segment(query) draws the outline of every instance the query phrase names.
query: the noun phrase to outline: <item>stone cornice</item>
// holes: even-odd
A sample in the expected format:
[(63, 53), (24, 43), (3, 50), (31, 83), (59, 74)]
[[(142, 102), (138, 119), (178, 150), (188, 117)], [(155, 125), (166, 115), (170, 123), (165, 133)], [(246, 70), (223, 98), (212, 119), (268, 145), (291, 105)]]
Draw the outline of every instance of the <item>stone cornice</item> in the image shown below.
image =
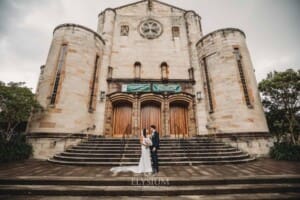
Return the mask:
[(54, 34), (56, 30), (61, 29), (59, 28), (70, 27), (74, 27), (82, 29), (91, 33), (95, 35), (94, 36), (101, 40), (105, 46), (105, 42), (103, 38), (96, 32), (91, 29), (81, 25), (77, 24), (70, 23), (66, 23), (64, 24), (59, 25), (54, 29), (53, 34)]
[(138, 79), (122, 78), (114, 78), (110, 79), (107, 79), (107, 82), (116, 82), (133, 83), (165, 83), (189, 83), (194, 84), (195, 82), (194, 80), (186, 79), (170, 79), (166, 80), (158, 79)]
[(127, 95), (131, 96), (129, 95), (135, 96), (133, 95), (144, 96), (142, 95), (147, 94), (158, 95), (162, 97), (165, 96), (167, 96), (180, 95), (180, 94), (185, 95), (192, 97), (195, 97), (195, 95), (187, 92), (171, 93), (166, 93), (164, 94), (163, 92), (159, 93), (155, 92), (151, 92), (141, 93), (143, 92), (133, 93), (125, 92), (115, 91), (117, 92), (113, 92), (106, 95), (108, 97), (110, 97), (117, 94), (123, 94)]

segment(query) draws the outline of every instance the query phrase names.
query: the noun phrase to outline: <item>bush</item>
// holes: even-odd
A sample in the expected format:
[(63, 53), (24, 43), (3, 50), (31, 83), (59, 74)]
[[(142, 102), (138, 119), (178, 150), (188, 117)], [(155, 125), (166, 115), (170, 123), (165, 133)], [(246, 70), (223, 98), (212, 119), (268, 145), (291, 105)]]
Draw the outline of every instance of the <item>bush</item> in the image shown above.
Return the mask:
[(300, 161), (300, 145), (296, 145), (287, 143), (275, 143), (273, 147), (271, 148), (270, 153), (271, 158), (273, 158), (277, 160), (283, 160), (296, 161)]
[(0, 163), (20, 160), (27, 159), (32, 155), (33, 149), (32, 151), (32, 146), (26, 142), (26, 138), (25, 135), (21, 134), (19, 134), (13, 137), (10, 141), (6, 141), (3, 137), (0, 137)]

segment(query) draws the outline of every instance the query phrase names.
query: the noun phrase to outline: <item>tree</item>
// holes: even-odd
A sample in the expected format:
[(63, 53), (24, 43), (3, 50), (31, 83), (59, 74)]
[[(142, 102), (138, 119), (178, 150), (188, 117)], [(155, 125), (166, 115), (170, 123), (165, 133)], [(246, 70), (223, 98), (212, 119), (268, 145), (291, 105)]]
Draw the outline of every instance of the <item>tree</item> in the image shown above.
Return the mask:
[(36, 100), (33, 94), (30, 89), (24, 86), (24, 82), (17, 83), (13, 82), (6, 84), (0, 81), (0, 130), (1, 134), (6, 140), (10, 140), (15, 130), (18, 125), (23, 122), (27, 122), (32, 111), (35, 112), (43, 109), (40, 105)]
[(296, 71), (292, 69), (289, 69), (283, 72), (279, 72), (275, 71), (268, 74), (266, 79), (262, 80), (259, 84), (259, 90), (262, 92), (263, 100), (262, 102), (266, 111), (266, 115), (268, 123), (271, 133), (275, 134), (279, 143), (281, 136), (289, 136), (288, 139), (290, 143), (294, 144), (298, 143), (299, 134), (300, 102), (300, 70)]

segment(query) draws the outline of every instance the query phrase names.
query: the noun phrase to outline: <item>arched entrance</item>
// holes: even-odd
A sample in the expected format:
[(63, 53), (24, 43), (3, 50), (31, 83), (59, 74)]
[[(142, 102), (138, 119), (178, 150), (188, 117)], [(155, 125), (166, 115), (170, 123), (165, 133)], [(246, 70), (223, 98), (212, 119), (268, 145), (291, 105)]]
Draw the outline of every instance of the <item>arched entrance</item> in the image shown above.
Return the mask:
[(188, 134), (188, 103), (186, 102), (179, 101), (175, 101), (170, 103), (170, 135), (174, 137), (180, 137), (187, 136)]
[(130, 133), (131, 135), (132, 119), (132, 104), (131, 102), (123, 101), (122, 102), (118, 102), (114, 104), (113, 105), (113, 136), (116, 137), (121, 137), (125, 134), (129, 135)]
[(152, 124), (156, 126), (157, 127), (157, 131), (161, 133), (161, 105), (159, 102), (153, 101), (146, 101), (141, 104), (141, 120), (140, 125), (141, 123), (141, 128), (147, 128), (150, 132), (150, 128), (149, 128)]

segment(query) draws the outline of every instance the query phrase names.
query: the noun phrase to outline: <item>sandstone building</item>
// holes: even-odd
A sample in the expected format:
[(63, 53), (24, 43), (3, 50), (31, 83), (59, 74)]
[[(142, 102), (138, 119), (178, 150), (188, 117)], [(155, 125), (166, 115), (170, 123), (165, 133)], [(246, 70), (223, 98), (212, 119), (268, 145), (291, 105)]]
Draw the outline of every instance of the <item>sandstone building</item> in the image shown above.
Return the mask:
[(155, 0), (145, 0), (115, 8), (108, 8), (99, 14), (97, 31), (75, 24), (63, 24), (56, 27), (53, 33), (53, 38), (46, 63), (42, 66), (36, 94), (37, 99), (46, 110), (41, 113), (35, 113), (31, 118), (28, 128), (28, 132), (36, 149), (46, 149), (54, 145), (52, 139), (61, 138), (65, 143), (70, 136), (90, 134), (111, 137), (135, 137), (139, 135), (141, 128), (147, 128), (152, 124), (156, 124), (160, 133), (161, 137), (189, 137), (212, 134), (224, 138), (228, 136), (258, 135), (269, 132), (260, 100), (253, 68), (250, 56), (246, 43), (246, 37), (244, 31), (234, 28), (224, 28), (204, 35), (201, 24), (201, 17), (193, 11), (183, 9)]

